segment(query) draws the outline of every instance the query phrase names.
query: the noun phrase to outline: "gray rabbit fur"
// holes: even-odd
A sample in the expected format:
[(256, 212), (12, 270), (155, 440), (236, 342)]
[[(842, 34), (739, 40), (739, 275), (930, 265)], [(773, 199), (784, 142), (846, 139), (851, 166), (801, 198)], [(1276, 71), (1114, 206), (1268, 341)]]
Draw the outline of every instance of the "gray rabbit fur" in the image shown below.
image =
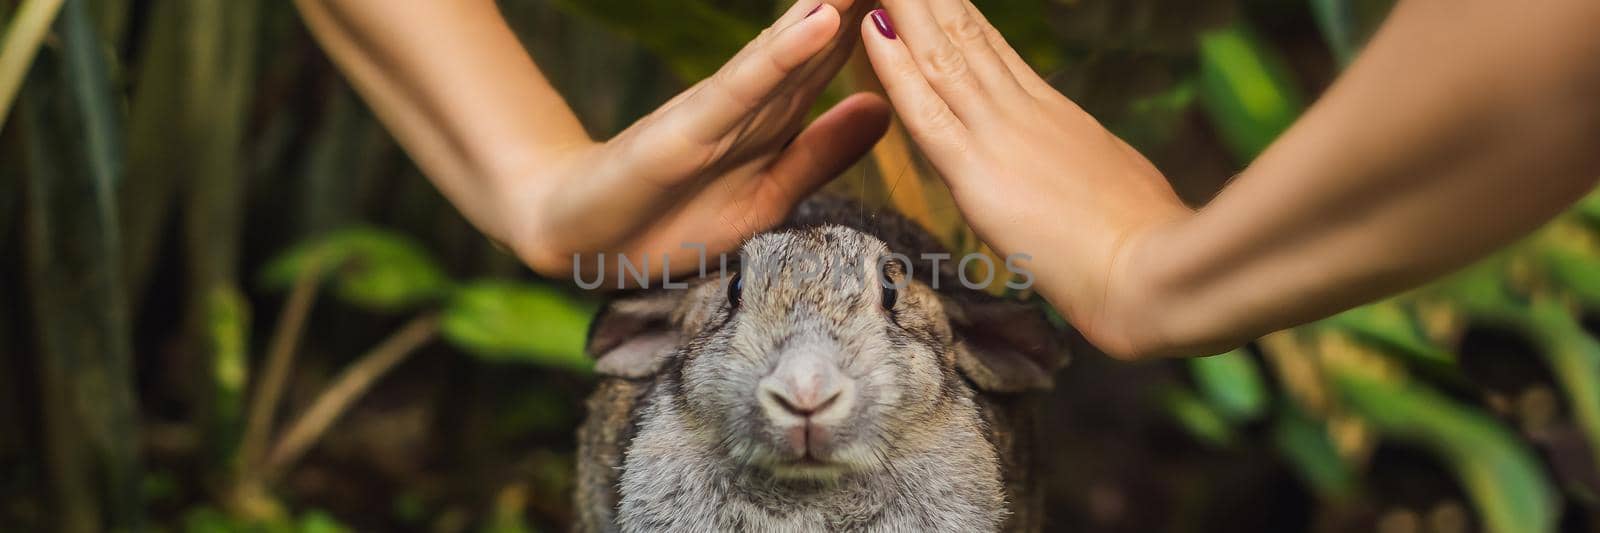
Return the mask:
[[(682, 289), (654, 289), (622, 295), (609, 304), (591, 327), (589, 349), (601, 380), (587, 404), (590, 413), (579, 432), (577, 531), (1036, 531), (1042, 527), (1041, 499), (1031, 467), (1033, 392), (1046, 389), (1067, 355), (1059, 333), (1036, 308), (961, 287), (948, 260), (937, 272), (919, 257), (944, 250), (925, 230), (893, 213), (870, 214), (854, 201), (820, 194), (799, 206), (783, 226), (748, 239), (726, 278), (713, 271)], [(882, 261), (893, 251), (913, 261)], [(903, 287), (888, 290), (878, 279)]]

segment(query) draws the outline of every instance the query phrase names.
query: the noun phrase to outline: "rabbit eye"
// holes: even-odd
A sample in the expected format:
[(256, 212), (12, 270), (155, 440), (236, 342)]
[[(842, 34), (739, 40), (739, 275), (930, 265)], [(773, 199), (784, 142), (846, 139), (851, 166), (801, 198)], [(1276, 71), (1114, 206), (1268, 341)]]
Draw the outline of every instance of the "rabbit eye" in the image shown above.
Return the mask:
[(898, 291), (893, 285), (888, 285), (883, 288), (881, 303), (882, 302), (883, 309), (892, 311), (897, 300)]
[(730, 309), (737, 309), (742, 301), (742, 275), (737, 273), (731, 278), (728, 284), (727, 291), (726, 290)]

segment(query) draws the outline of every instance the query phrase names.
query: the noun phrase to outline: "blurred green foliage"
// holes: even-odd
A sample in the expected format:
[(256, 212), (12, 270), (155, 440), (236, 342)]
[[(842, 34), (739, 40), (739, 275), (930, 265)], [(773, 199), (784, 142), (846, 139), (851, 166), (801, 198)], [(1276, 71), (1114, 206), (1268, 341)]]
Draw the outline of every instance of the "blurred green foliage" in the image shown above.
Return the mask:
[[(27, 306), (2, 312), (41, 330), (30, 344), (46, 364), (40, 418), (60, 424), (39, 438), (67, 458), (5, 479), (0, 525), (53, 523), (46, 509), (64, 513), (63, 528), (137, 524), (140, 513), (127, 502), (145, 501), (166, 531), (320, 532), (392, 528), (445, 531), (559, 531), (570, 517), (571, 432), (591, 367), (582, 347), (596, 298), (530, 275), (478, 236), (421, 178), (318, 53), (287, 3), (111, 0), (69, 0), (0, 140), (0, 152), (26, 162), (0, 171), (23, 184), (0, 183), (0, 245), (28, 263), (0, 268), (5, 280), (29, 279)], [(1169, 452), (1157, 461), (1214, 461), (1229, 466), (1280, 463), (1314, 494), (1325, 531), (1362, 509), (1390, 512), (1386, 475), (1372, 457), (1390, 445), (1420, 451), (1443, 465), (1483, 528), (1493, 531), (1553, 531), (1565, 512), (1598, 520), (1594, 468), (1600, 456), (1600, 342), (1582, 320), (1600, 309), (1600, 195), (1593, 195), (1539, 235), (1441, 283), (1280, 334), (1226, 355), (1159, 365), (1166, 379), (1140, 391), (1152, 412), (1216, 455)], [(1390, 1), (985, 0), (977, 3), (1036, 71), (1169, 172), (1186, 198), (1200, 202), (1281, 134), (1357, 52), (1389, 8)], [(614, 132), (679, 89), (712, 73), (788, 4), (734, 0), (508, 0), (502, 3), (514, 26), (595, 133)], [(446, 351), (470, 357), (430, 357), (378, 384), (320, 444), (321, 451), (261, 494), (232, 495), (244, 403), (256, 390), (268, 340), (252, 334), (285, 319), (270, 311), (307, 275), (336, 296), (309, 321), (284, 408), (302, 407), (400, 314), (437, 318)], [(1468, 340), (1477, 329), (1507, 332), (1528, 346), (1485, 354)], [(1188, 479), (1175, 467), (1169, 485), (1222, 493), (1237, 489), (1224, 481)], [(1055, 480), (1065, 494), (1105, 494), (1103, 479)], [(0, 460), (44, 463), (45, 452), (12, 450), (0, 439)], [(139, 354), (135, 369), (119, 368), (129, 345)], [(141, 458), (158, 464), (159, 475), (139, 476)], [(120, 392), (138, 386), (140, 411)], [(1138, 442), (1119, 442), (1119, 454), (1142, 448)]]
[(1417, 443), (1442, 457), (1461, 480), (1490, 531), (1552, 531), (1556, 523), (1558, 510), (1552, 487), (1531, 452), (1508, 430), (1483, 413), (1462, 407), (1439, 394), (1418, 386), (1395, 386), (1382, 380), (1351, 374), (1337, 377), (1336, 382), (1342, 397), (1352, 409), (1387, 435)]
[[(243, 428), (243, 414), (249, 375), (250, 309), (243, 295), (234, 290), (219, 288), (212, 292), (207, 328), (212, 345), (210, 367), (213, 390), (212, 401), (209, 405), (211, 422), (208, 439), (217, 443), (236, 443)], [(220, 458), (231, 459), (236, 451), (230, 444), (213, 447)]]
[(493, 361), (524, 362), (588, 373), (593, 363), (583, 351), (589, 324), (597, 306), (574, 299), (551, 287), (495, 281), (485, 281), (466, 285), (456, 292), (444, 312), (443, 332), (446, 338), (479, 357)]
[(1199, 397), (1187, 389), (1173, 388), (1166, 392), (1163, 401), (1164, 405), (1181, 425), (1201, 441), (1213, 446), (1224, 447), (1235, 445), (1237, 437), (1226, 416), (1222, 410)]
[(1284, 406), (1274, 424), (1271, 438), (1275, 449), (1289, 461), (1305, 482), (1321, 493), (1335, 499), (1347, 499), (1357, 487), (1356, 473), (1350, 464), (1342, 458), (1323, 422), (1312, 418), (1296, 405)]
[(333, 285), (335, 294), (343, 300), (357, 306), (380, 311), (408, 309), (438, 300), (450, 291), (451, 283), (437, 264), (417, 242), (400, 234), (374, 228), (353, 228), (333, 232), (295, 246), (267, 264), (262, 270), (261, 279), (264, 286), (278, 290), (287, 290), (309, 269), (316, 271), (315, 276), (327, 276)]
[(263, 285), (274, 290), (287, 290), (304, 275), (328, 277), (338, 298), (351, 305), (375, 311), (393, 311), (433, 305), (442, 309), (442, 331), (446, 339), (484, 360), (522, 362), (586, 372), (593, 366), (583, 351), (590, 318), (598, 307), (547, 285), (495, 280), (460, 283), (450, 280), (421, 244), (403, 234), (366, 227), (335, 231), (294, 246), (266, 264), (261, 275)]
[(241, 519), (229, 513), (209, 507), (201, 507), (190, 511), (184, 516), (182, 533), (349, 533), (353, 531), (323, 511), (309, 511), (302, 514), (297, 518), (286, 518), (269, 521), (262, 521)]
[(1291, 83), (1284, 61), (1272, 49), (1261, 42), (1242, 21), (1231, 26), (1207, 32), (1200, 36), (1200, 95), (1220, 134), (1241, 161), (1251, 161), (1297, 118), (1305, 106), (1304, 99)]
[(1238, 423), (1252, 421), (1263, 415), (1269, 407), (1268, 396), (1256, 364), (1244, 350), (1236, 350), (1225, 354), (1191, 360), (1189, 366), (1200, 394), (1225, 418), (1231, 422)]
[[(767, 25), (701, 0), (678, 0), (670, 2), (626, 0), (556, 0), (563, 9), (601, 20), (609, 27), (662, 55), (663, 59), (684, 79), (696, 80), (709, 76)], [(762, 2), (738, 3), (747, 6), (763, 6)], [(742, 13), (747, 17), (762, 14)]]

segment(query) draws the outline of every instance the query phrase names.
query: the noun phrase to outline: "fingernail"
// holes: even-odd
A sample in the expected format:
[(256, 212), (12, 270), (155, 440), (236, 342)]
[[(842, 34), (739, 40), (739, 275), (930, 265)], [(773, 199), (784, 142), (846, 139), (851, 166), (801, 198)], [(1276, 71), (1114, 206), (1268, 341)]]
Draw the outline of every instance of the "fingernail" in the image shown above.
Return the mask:
[(897, 34), (887, 13), (884, 9), (880, 8), (871, 12), (870, 17), (873, 21), (876, 28), (884, 37), (891, 39), (897, 39)]
[(819, 4), (811, 9), (806, 15), (807, 18), (815, 14), (822, 8), (822, 4)]

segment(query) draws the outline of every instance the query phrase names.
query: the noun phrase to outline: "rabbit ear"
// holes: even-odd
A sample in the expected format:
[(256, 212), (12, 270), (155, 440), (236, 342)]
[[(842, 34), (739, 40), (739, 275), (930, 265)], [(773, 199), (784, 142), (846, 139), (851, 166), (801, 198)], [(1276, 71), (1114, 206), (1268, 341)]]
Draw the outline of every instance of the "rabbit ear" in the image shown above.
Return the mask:
[(1069, 353), (1061, 337), (1062, 333), (1048, 321), (1042, 312), (1034, 306), (1020, 302), (1000, 300), (986, 295), (964, 295), (946, 299), (945, 308), (955, 335), (956, 363), (961, 372), (982, 390), (997, 393), (1014, 393), (1032, 390), (1047, 390), (1053, 387), (1053, 373), (1065, 365), (1069, 358)]
[(677, 347), (680, 335), (672, 316), (681, 300), (683, 291), (653, 291), (614, 300), (605, 307), (591, 324), (586, 351), (596, 362), (595, 370), (598, 374), (633, 379), (647, 378), (654, 375)]

